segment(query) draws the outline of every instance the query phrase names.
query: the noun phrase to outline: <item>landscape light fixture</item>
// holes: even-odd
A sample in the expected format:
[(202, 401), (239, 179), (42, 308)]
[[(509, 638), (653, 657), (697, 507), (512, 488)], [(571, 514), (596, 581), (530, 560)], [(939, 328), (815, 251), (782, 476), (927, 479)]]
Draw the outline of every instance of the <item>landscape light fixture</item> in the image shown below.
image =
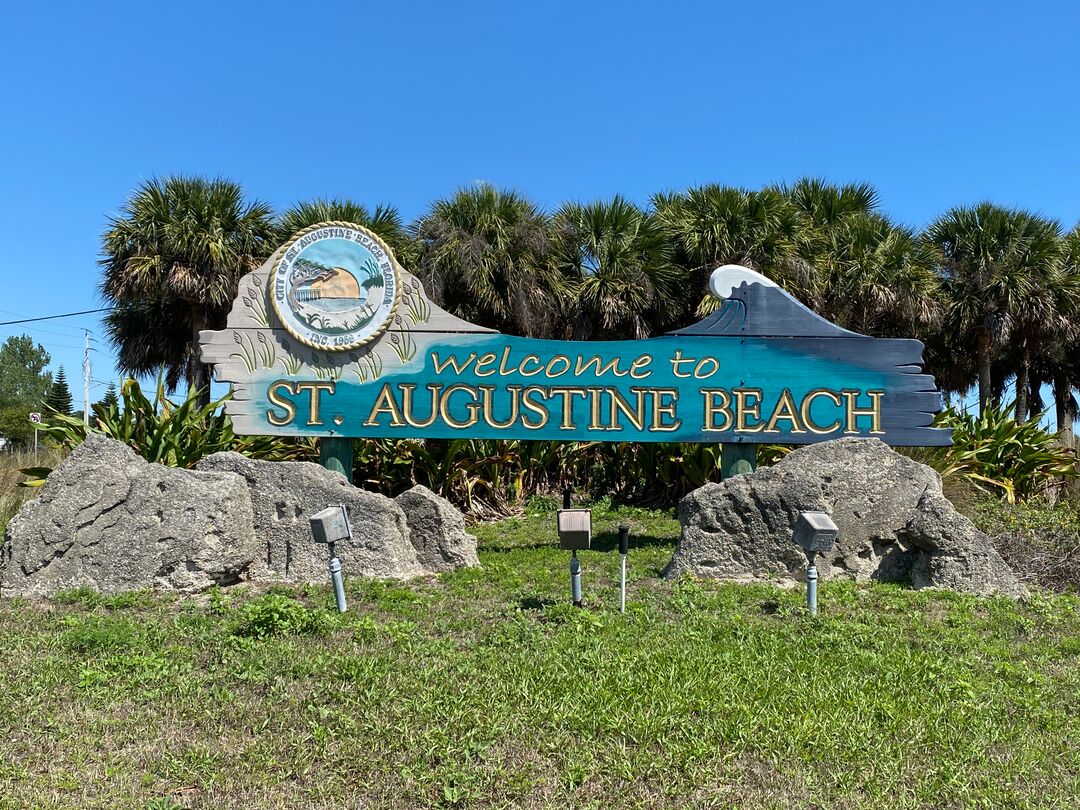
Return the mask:
[(580, 563), (577, 556), (577, 550), (590, 549), (592, 532), (591, 510), (582, 508), (570, 508), (571, 496), (571, 489), (567, 486), (564, 490), (563, 508), (557, 512), (557, 524), (560, 547), (572, 552), (569, 568), (571, 580), (572, 600), (575, 607), (583, 607), (580, 568)]
[(347, 608), (343, 584), (342, 567), (335, 551), (335, 542), (351, 540), (352, 534), (347, 512), (343, 504), (336, 507), (329, 507), (315, 514), (309, 520), (314, 540), (314, 542), (328, 545), (330, 575), (339, 612), (345, 612)]
[(619, 531), (620, 576), (620, 613), (625, 613), (626, 591), (626, 564), (628, 552), (629, 538), (629, 526), (625, 524), (619, 524)]
[(826, 512), (806, 511), (799, 514), (793, 531), (793, 541), (803, 549), (806, 555), (808, 564), (806, 576), (807, 584), (807, 606), (812, 616), (817, 614), (817, 581), (818, 577), (815, 561), (817, 553), (831, 551), (839, 529)]

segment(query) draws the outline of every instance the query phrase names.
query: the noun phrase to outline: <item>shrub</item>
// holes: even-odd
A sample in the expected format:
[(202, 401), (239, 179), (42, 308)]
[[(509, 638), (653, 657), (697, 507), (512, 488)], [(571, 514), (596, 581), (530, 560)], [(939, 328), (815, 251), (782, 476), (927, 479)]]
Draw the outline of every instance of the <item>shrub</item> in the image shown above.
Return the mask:
[(994, 546), (1006, 561), (1023, 579), (1051, 589), (1063, 591), (1080, 591), (1080, 504), (1073, 500), (1064, 499), (1053, 505), (1035, 499), (1016, 505), (1008, 505), (984, 495), (969, 511), (976, 524), (991, 537)]
[(261, 639), (285, 635), (319, 635), (334, 627), (334, 617), (325, 610), (311, 610), (297, 599), (278, 593), (268, 593), (247, 603), (242, 610), (242, 618), (233, 630), (233, 635), (257, 639)]
[(1055, 436), (1040, 428), (1037, 418), (1024, 422), (1016, 422), (1012, 417), (1013, 406), (1009, 403), (994, 407), (988, 407), (978, 416), (948, 407), (935, 419), (935, 425), (953, 429), (953, 443), (952, 447), (926, 448), (916, 454), (917, 458), (935, 468), (943, 478), (963, 477), (981, 490), (1005, 497), (1009, 503), (1015, 503), (1045, 491), (1047, 487), (1063, 478), (1076, 477), (1075, 451), (1060, 447)]

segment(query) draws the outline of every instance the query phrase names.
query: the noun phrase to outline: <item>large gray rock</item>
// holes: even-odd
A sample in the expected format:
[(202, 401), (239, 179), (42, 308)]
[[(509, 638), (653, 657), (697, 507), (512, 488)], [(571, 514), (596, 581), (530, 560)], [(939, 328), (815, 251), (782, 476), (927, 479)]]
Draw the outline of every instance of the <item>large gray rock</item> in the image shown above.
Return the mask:
[(688, 574), (740, 581), (789, 581), (804, 578), (806, 556), (792, 541), (792, 530), (799, 511), (828, 511), (840, 530), (833, 552), (818, 556), (818, 573), (823, 579), (844, 577), (860, 581), (872, 579), (981, 594), (1024, 595), (1024, 587), (982, 534), (942, 496), (940, 478), (934, 470), (896, 453), (878, 439), (841, 439), (796, 449), (775, 466), (702, 487), (686, 496), (678, 507), (682, 534), (665, 576)]
[(146, 462), (123, 444), (92, 434), (49, 475), (39, 497), (26, 503), (6, 528), (0, 589), (6, 596), (47, 597), (60, 590), (86, 586), (106, 594), (149, 587), (194, 592), (216, 584), (232, 584), (243, 576), (257, 553), (250, 498), (243, 479), (228, 473), (194, 472)]
[(422, 566), (430, 573), (440, 573), (479, 565), (476, 537), (467, 532), (463, 515), (447, 500), (420, 484), (394, 499), (405, 513), (410, 532), (410, 539)]
[(210, 455), (197, 465), (197, 470), (234, 472), (246, 481), (254, 511), (254, 529), (260, 544), (260, 553), (251, 575), (256, 579), (324, 583), (329, 580), (327, 547), (313, 543), (308, 517), (329, 506), (346, 505), (354, 535), (352, 542), (336, 544), (336, 552), (347, 575), (398, 579), (419, 576), (425, 572), (410, 541), (405, 513), (392, 499), (353, 487), (343, 475), (328, 470), (317, 464), (304, 462), (273, 462), (253, 460), (236, 453), (229, 452)]

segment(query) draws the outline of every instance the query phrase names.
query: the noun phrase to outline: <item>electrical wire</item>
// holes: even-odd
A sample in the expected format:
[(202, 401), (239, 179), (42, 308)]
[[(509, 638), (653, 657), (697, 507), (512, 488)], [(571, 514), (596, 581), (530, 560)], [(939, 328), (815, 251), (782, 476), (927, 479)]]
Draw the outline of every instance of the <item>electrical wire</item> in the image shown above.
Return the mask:
[(111, 311), (112, 307), (103, 308), (39, 317), (0, 322), (0, 326), (14, 325), (19, 324), (50, 320)]

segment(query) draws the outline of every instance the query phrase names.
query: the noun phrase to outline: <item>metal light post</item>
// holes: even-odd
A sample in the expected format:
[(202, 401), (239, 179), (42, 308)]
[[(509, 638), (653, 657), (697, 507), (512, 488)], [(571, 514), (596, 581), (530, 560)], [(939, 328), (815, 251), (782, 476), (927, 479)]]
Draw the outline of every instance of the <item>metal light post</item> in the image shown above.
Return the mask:
[(335, 542), (343, 540), (351, 540), (351, 528), (345, 506), (343, 504), (338, 507), (329, 507), (313, 515), (309, 520), (315, 543), (327, 543), (329, 556), (329, 571), (334, 590), (337, 607), (340, 612), (345, 612), (347, 607), (343, 584), (342, 565), (336, 555)]
[(625, 524), (619, 524), (619, 531), (620, 574), (620, 613), (625, 613), (626, 591), (626, 567), (629, 539), (629, 526)]
[(557, 524), (560, 547), (572, 552), (569, 567), (573, 605), (577, 607), (583, 607), (580, 561), (577, 556), (577, 550), (591, 548), (591, 509), (570, 509), (571, 491), (567, 486), (564, 490), (564, 508), (557, 512)]
[(807, 587), (807, 604), (810, 615), (815, 616), (817, 612), (817, 590), (818, 574), (816, 566), (816, 557), (818, 553), (832, 550), (839, 529), (826, 512), (800, 512), (794, 528), (793, 541), (804, 550), (808, 563), (806, 575)]

